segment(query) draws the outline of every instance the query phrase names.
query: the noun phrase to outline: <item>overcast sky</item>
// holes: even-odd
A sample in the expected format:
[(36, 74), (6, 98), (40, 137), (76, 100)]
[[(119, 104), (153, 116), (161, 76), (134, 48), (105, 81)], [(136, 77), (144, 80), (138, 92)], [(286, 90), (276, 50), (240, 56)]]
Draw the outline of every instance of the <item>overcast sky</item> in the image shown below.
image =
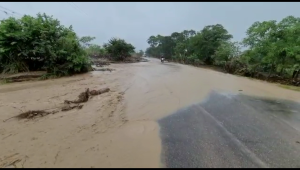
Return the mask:
[(8, 16), (3, 12), (4, 7), (17, 13), (24, 14), (34, 15), (39, 12), (44, 12), (60, 20), (62, 24), (67, 26), (72, 25), (74, 29), (79, 36), (83, 36), (88, 35), (97, 37), (94, 42), (101, 45), (112, 37), (122, 38), (131, 43), (138, 49), (145, 50), (148, 46), (146, 41), (149, 36), (158, 34), (165, 35), (169, 35), (173, 32), (180, 32), (186, 29), (193, 29), (197, 31), (201, 30), (204, 26), (218, 23), (223, 25), (234, 37), (234, 40), (240, 40), (245, 36), (245, 32), (250, 25), (255, 21), (274, 20), (280, 20), (289, 15), (300, 17), (300, 2), (238, 2), (226, 2), (222, 3), (218, 2), (0, 2), (0, 19), (4, 18)]

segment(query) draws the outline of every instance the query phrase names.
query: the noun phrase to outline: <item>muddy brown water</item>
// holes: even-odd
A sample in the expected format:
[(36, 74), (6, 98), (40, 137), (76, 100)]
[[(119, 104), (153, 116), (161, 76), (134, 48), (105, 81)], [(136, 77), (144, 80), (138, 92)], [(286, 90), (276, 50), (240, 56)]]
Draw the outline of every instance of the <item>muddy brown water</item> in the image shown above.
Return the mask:
[[(28, 157), (23, 167), (162, 167), (166, 166), (161, 162), (162, 143), (160, 137), (160, 128), (157, 121), (179, 110), (195, 103), (203, 102), (211, 91), (216, 91), (220, 93), (241, 94), (262, 97), (290, 100), (300, 102), (300, 93), (281, 88), (276, 85), (260, 81), (195, 67), (172, 63), (162, 63), (156, 59), (149, 59), (149, 62), (126, 64), (115, 64), (108, 66), (117, 70), (112, 72), (96, 72), (63, 79), (39, 82), (31, 82), (0, 86), (0, 92), (1, 110), (2, 114), (0, 119), (4, 119), (17, 112), (10, 106), (20, 106), (26, 102), (27, 106), (21, 108), (43, 108), (58, 105), (61, 100), (76, 96), (75, 92), (81, 91), (85, 88), (92, 86), (96, 88), (110, 87), (113, 91), (94, 99), (79, 111), (54, 115), (48, 119), (39, 120), (34, 123), (18, 123), (13, 121), (0, 125), (0, 133), (3, 146), (0, 150), (0, 158), (15, 153)], [(123, 94), (124, 99), (121, 105), (117, 103), (118, 94)], [(64, 97), (58, 95), (67, 93)], [(110, 113), (115, 113), (111, 117)]]

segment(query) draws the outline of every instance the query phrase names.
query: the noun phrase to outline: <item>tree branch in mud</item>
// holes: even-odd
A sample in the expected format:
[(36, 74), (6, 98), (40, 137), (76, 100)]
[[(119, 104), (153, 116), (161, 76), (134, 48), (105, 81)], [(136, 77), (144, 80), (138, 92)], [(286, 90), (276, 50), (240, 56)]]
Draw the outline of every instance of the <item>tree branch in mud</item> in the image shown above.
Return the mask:
[(20, 114), (16, 116), (14, 116), (3, 121), (4, 122), (5, 122), (13, 118), (17, 118), (18, 120), (25, 119), (33, 119), (37, 117), (43, 117), (49, 114), (54, 114), (58, 112), (57, 110), (49, 112), (44, 110), (30, 110), (32, 111), (27, 111)]
[[(89, 91), (89, 88), (87, 88), (86, 91), (83, 92), (79, 95), (77, 100), (69, 101), (70, 100), (65, 100), (64, 103), (67, 104), (67, 105), (61, 108), (61, 111), (68, 111), (76, 108), (78, 109), (82, 109), (83, 105), (79, 105), (79, 103), (83, 103), (88, 101), (90, 96), (93, 96), (102, 94), (110, 91), (110, 89), (108, 88), (103, 88), (99, 90), (95, 90)], [(13, 118), (17, 118), (18, 120), (23, 119), (33, 119), (37, 117), (43, 117), (50, 114), (54, 114), (60, 111), (56, 109), (57, 110), (49, 111), (45, 111), (50, 109), (40, 110), (31, 110), (24, 112), (23, 111), (19, 109), (22, 113), (16, 116), (11, 117), (3, 121), (4, 122), (5, 122)], [(71, 105), (72, 103), (77, 105)], [(14, 108), (18, 109), (15, 107), (14, 107)]]
[(83, 105), (77, 105), (73, 106), (67, 105), (68, 106), (64, 106), (61, 110), (62, 111), (67, 111), (77, 108), (78, 109), (82, 109)]
[(68, 104), (72, 103), (76, 103), (75, 104), (87, 102), (89, 98), (89, 88), (84, 92), (83, 92), (79, 95), (77, 100), (69, 101), (70, 100), (65, 100), (64, 103)]
[(116, 69), (106, 68), (93, 68), (93, 71), (110, 71), (110, 72), (115, 70)]
[(110, 90), (109, 88), (102, 88), (104, 89), (96, 90), (92, 90), (90, 93), (91, 96), (98, 95), (111, 91)]

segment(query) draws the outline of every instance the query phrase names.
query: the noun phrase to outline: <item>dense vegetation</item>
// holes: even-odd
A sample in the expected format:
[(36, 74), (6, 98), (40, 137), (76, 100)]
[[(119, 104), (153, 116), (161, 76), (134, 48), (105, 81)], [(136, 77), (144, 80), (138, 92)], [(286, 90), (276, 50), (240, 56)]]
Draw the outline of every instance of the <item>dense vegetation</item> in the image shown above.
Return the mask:
[(60, 22), (52, 17), (45, 14), (37, 14), (36, 17), (26, 15), (19, 19), (12, 17), (1, 21), (0, 26), (0, 73), (12, 73), (32, 71), (47, 71), (47, 75), (60, 76), (70, 75), (78, 73), (86, 72), (91, 69), (91, 65), (89, 56), (97, 54), (107, 55), (111, 60), (123, 60), (128, 57), (133, 53), (135, 48), (124, 40), (113, 38), (101, 48), (101, 46), (89, 43), (96, 38), (94, 37), (87, 36), (79, 38), (73, 30), (72, 26), (66, 27), (60, 24)]
[[(197, 32), (193, 30), (185, 30), (181, 32), (175, 32), (168, 36), (156, 35), (158, 36), (150, 36), (147, 41), (150, 46), (145, 52), (147, 56), (156, 57), (164, 57), (168, 60), (187, 64), (198, 65), (204, 64), (217, 66), (222, 68), (227, 72), (252, 77), (277, 81), (280, 80), (283, 82), (296, 85), (300, 84), (297, 80), (299, 76), (300, 62), (300, 18), (289, 16), (279, 22), (273, 21), (255, 22), (247, 31), (247, 37), (240, 43), (232, 41), (233, 36), (220, 24), (206, 26), (201, 30)], [(241, 52), (242, 45), (248, 49)]]
[(85, 52), (81, 46), (79, 40), (71, 26), (67, 28), (61, 25), (59, 21), (51, 17), (44, 14), (39, 14), (35, 17), (26, 15), (19, 19), (11, 17), (5, 20), (2, 20), (0, 26), (0, 68), (1, 72), (8, 72), (13, 73), (27, 71), (32, 71), (45, 70), (50, 74), (61, 76), (71, 74), (88, 71), (89, 61), (87, 57), (85, 57)]
[[(246, 38), (240, 43), (232, 41), (232, 35), (220, 24), (206, 26), (201, 31), (185, 30), (181, 32), (175, 32), (168, 36), (156, 35), (158, 36), (150, 36), (147, 41), (150, 46), (145, 52), (146, 56), (158, 57), (164, 57), (168, 60), (198, 66), (203, 64), (216, 66), (223, 69), (227, 72), (240, 75), (264, 79), (284, 82), (289, 84), (300, 85), (299, 81), (300, 63), (300, 38), (300, 18), (289, 16), (279, 22), (272, 20), (273, 21), (256, 22), (248, 29)], [(58, 20), (44, 14), (37, 14), (36, 17), (26, 15), (19, 19), (11, 17), (0, 22), (0, 73), (14, 73), (28, 71), (33, 71), (46, 70), (48, 75), (62, 76), (85, 72), (91, 69), (91, 65), (90, 58), (104, 58), (116, 61), (123, 61), (127, 60), (133, 56), (138, 57), (142, 57), (145, 53), (141, 50), (136, 52), (134, 46), (122, 39), (112, 38), (102, 46), (90, 43), (96, 38), (91, 36), (78, 37), (71, 27), (62, 26)], [(242, 45), (248, 50), (241, 51)]]
[(141, 50), (138, 52), (135, 51), (135, 47), (131, 44), (122, 39), (112, 38), (106, 43), (102, 46), (93, 44), (86, 48), (87, 55), (93, 58), (103, 58), (108, 59), (114, 61), (124, 61), (131, 57), (137, 55), (135, 56), (142, 57), (144, 54), (145, 53)]

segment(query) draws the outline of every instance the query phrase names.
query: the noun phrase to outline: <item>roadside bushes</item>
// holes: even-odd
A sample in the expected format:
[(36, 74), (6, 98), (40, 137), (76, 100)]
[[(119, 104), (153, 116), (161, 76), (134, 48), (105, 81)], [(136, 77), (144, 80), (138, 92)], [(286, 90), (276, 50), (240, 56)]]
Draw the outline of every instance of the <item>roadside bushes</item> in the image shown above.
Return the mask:
[(108, 43), (104, 44), (104, 47), (107, 52), (110, 56), (112, 60), (119, 61), (123, 61), (127, 58), (129, 58), (134, 51), (135, 47), (131, 44), (126, 42), (125, 40), (116, 38), (111, 38)]
[(36, 71), (45, 70), (49, 74), (57, 76), (64, 76), (88, 71), (90, 67), (90, 63), (83, 48), (80, 44), (79, 39), (74, 31), (73, 32), (72, 26), (68, 27), (61, 25), (59, 21), (51, 16), (47, 16), (46, 14), (37, 14), (36, 17), (26, 15), (19, 19), (11, 17), (1, 21), (0, 26), (0, 71), (6, 73), (14, 73), (26, 71)]
[[(220, 24), (205, 26), (201, 31), (189, 30), (185, 30), (181, 32), (174, 32), (168, 36), (156, 35), (150, 36), (147, 41), (150, 46), (145, 50), (146, 55), (158, 58), (163, 57), (170, 60), (186, 64), (199, 65), (213, 65), (223, 69), (226, 72), (271, 81), (284, 82), (284, 83), (299, 86), (300, 84), (300, 38), (300, 17), (288, 16), (279, 21), (273, 20), (253, 23), (246, 31), (246, 36), (241, 43), (232, 41), (232, 35)], [(243, 47), (247, 49), (242, 50)]]
[(133, 45), (127, 42), (123, 39), (115, 38), (111, 38), (108, 42), (103, 44), (103, 46), (98, 45), (94, 44), (90, 44), (89, 46), (85, 48), (85, 50), (89, 57), (93, 59), (93, 60), (103, 58), (101, 59), (106, 59), (111, 61), (115, 61), (120, 62), (118, 61), (124, 62), (131, 59), (136, 55), (141, 57), (144, 53), (141, 49), (138, 53), (134, 51), (135, 47)]

